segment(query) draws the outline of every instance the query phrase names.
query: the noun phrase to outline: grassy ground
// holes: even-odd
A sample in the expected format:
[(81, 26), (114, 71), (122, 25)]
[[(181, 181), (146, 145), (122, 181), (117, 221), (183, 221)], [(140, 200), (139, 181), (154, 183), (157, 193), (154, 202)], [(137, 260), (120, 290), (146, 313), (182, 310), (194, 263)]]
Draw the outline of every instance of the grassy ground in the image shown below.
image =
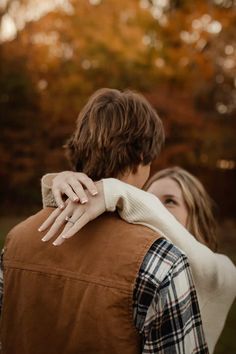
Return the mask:
[[(235, 328), (236, 330), (236, 301), (231, 309), (230, 313), (227, 320), (225, 328), (215, 350), (215, 354), (231, 354), (236, 353)], [(220, 248), (220, 252), (229, 255), (236, 265), (236, 223), (231, 220), (228, 220), (223, 223), (219, 232)], [(15, 225), (26, 217), (16, 217), (8, 217), (0, 218), (0, 249), (2, 248), (4, 243), (4, 239), (8, 231)]]

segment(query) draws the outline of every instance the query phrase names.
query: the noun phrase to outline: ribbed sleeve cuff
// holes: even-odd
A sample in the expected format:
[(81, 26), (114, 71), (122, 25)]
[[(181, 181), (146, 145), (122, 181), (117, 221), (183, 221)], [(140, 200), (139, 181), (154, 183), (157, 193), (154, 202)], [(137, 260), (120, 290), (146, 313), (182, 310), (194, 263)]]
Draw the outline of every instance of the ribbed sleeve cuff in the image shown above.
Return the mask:
[(117, 180), (112, 178), (102, 179), (103, 185), (104, 194), (106, 209), (108, 211), (113, 212), (116, 210), (119, 199), (119, 185), (117, 184)]
[(121, 218), (128, 222), (135, 224), (138, 224), (149, 227), (163, 237), (168, 238), (162, 231), (158, 228), (153, 219), (153, 214), (152, 210), (156, 207), (155, 202), (157, 198), (149, 193), (143, 191), (133, 186), (127, 184), (119, 180), (111, 178), (103, 179), (103, 184), (105, 200), (106, 208), (107, 211), (113, 211), (117, 210)]
[(52, 182), (53, 178), (58, 174), (54, 173), (51, 173), (43, 176), (41, 180), (41, 185), (42, 201), (43, 207), (57, 207), (52, 191)]

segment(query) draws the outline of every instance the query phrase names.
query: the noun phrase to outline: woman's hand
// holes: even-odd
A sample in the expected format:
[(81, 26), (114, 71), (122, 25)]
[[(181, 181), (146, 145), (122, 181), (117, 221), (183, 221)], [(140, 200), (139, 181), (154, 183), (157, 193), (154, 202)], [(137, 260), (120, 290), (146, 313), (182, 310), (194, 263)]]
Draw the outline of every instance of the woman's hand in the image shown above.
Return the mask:
[(84, 190), (85, 187), (88, 190), (89, 194), (93, 196), (97, 195), (98, 191), (96, 185), (86, 174), (82, 173), (69, 171), (65, 171), (57, 174), (57, 176), (53, 178), (52, 183), (52, 192), (54, 196), (57, 206), (62, 210), (65, 206), (62, 196), (65, 195), (72, 201), (75, 202), (81, 201), (79, 202), (83, 204), (88, 201), (88, 196)]
[[(88, 191), (83, 191), (86, 197), (87, 202), (83, 204), (76, 202), (74, 202), (69, 199), (65, 202), (66, 206), (64, 210), (62, 210), (59, 208), (55, 209), (42, 225), (40, 226), (39, 230), (40, 232), (44, 231), (49, 228), (49, 230), (43, 238), (42, 241), (47, 241), (54, 237), (63, 226), (65, 223), (65, 226), (63, 230), (56, 239), (53, 243), (56, 246), (60, 245), (67, 239), (71, 237), (77, 233), (81, 229), (90, 221), (94, 219), (106, 211), (105, 200), (103, 188), (103, 181), (98, 181), (100, 182), (93, 183), (96, 188), (96, 195), (92, 198)], [(70, 192), (68, 188), (68, 194)], [(59, 187), (59, 191), (61, 190)]]

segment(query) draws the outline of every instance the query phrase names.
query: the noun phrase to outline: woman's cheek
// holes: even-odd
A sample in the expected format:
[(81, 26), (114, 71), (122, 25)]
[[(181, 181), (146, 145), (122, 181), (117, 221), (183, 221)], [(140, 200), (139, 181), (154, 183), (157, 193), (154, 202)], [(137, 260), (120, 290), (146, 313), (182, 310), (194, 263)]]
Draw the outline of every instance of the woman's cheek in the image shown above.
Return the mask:
[(171, 207), (167, 207), (167, 208), (172, 215), (184, 226), (185, 226), (185, 216), (181, 209), (177, 207), (173, 206)]

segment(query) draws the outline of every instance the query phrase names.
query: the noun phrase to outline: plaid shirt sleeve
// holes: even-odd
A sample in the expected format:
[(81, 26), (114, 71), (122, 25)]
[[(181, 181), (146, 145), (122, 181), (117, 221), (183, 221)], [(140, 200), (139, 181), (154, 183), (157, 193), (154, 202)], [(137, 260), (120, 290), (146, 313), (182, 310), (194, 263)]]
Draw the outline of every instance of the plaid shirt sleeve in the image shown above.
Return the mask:
[(142, 349), (142, 354), (152, 354), (156, 353), (163, 354), (188, 354), (192, 353), (197, 354), (209, 354), (204, 335), (199, 307), (196, 292), (187, 258), (181, 251), (168, 241), (163, 239), (158, 239), (152, 246), (145, 257), (138, 276), (134, 293), (134, 320), (136, 326), (143, 338)]

